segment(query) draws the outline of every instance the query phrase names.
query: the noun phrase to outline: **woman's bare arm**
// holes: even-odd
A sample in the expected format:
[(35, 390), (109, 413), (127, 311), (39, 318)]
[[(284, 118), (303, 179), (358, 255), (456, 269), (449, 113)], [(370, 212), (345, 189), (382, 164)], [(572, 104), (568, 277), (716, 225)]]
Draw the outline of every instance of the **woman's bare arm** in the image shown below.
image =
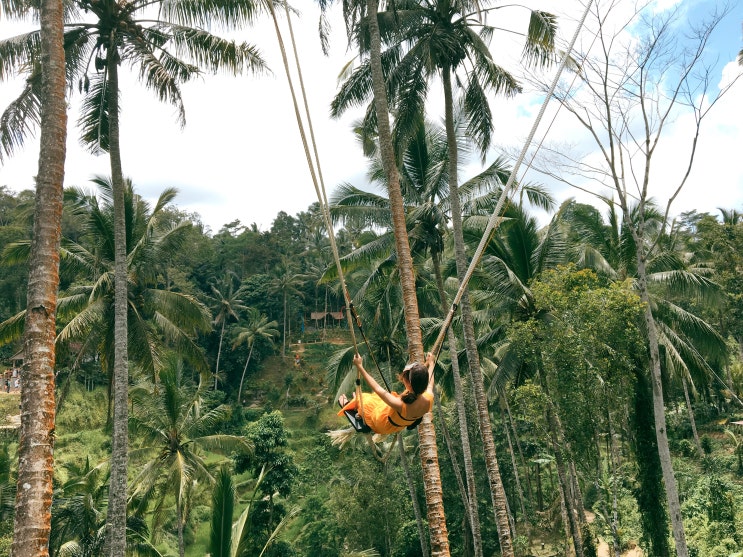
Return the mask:
[(436, 363), (436, 359), (433, 353), (429, 352), (426, 356), (426, 362), (428, 369), (429, 376), (429, 380), (427, 388), (427, 392), (433, 394), (434, 392), (435, 379), (434, 376), (434, 371)]
[(361, 356), (356, 354), (353, 360), (354, 364), (361, 373), (366, 381), (372, 389), (386, 404), (399, 412), (402, 411), (403, 403), (400, 398), (390, 393), (385, 389), (379, 385), (377, 381), (364, 369)]

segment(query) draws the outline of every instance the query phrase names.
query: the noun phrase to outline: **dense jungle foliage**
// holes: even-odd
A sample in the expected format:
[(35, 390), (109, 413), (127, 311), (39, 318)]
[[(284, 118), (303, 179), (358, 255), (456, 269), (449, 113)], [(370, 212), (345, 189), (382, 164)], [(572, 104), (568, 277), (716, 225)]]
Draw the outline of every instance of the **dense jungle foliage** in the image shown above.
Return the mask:
[[(336, 395), (352, 390), (351, 340), (318, 206), (293, 216), (280, 212), (266, 231), (234, 221), (213, 232), (177, 208), (175, 190), (167, 190), (151, 205), (130, 185), (126, 196), (129, 238), (130, 384), (129, 552), (139, 555), (219, 555), (322, 556), (377, 555), (395, 557), (424, 555), (425, 515), (417, 522), (415, 510), (425, 506), (415, 431), (380, 441), (374, 449), (360, 433), (343, 447), (333, 446), (327, 433), (349, 425), (337, 415)], [(489, 396), (489, 409), (518, 555), (564, 555), (569, 549), (565, 498), (580, 508), (585, 556), (640, 549), (647, 555), (669, 555), (669, 529), (655, 444), (646, 343), (626, 237), (611, 211), (568, 201), (541, 227), (527, 205), (510, 207), (471, 285), (478, 343)], [(718, 215), (685, 213), (670, 230), (657, 229), (660, 253), (651, 263), (653, 302), (660, 326), (668, 426), (690, 549), (696, 557), (735, 555), (743, 551), (743, 421), (742, 389), (743, 217), (733, 209)], [(99, 555), (104, 541), (109, 453), (112, 275), (110, 183), (98, 178), (91, 189), (66, 191), (59, 314), (55, 475), (51, 551), (53, 555)], [(388, 230), (372, 218), (384, 198), (358, 191), (351, 211), (346, 190), (333, 198), (333, 210), (342, 224), (336, 233), (350, 290), (369, 342), (359, 345), (369, 369), (393, 381), (408, 357)], [(1, 354), (8, 372), (19, 363), (19, 323), (24, 308), (25, 268), (33, 193), (2, 190), (0, 197), (0, 242), (4, 260), (0, 283)], [(472, 540), (463, 492), (461, 441), (450, 354), (445, 345), (436, 370), (439, 399), (433, 410), (452, 555), (472, 555)], [(411, 209), (419, 299), (426, 342), (432, 342), (442, 315), (436, 272), (450, 297), (456, 287), (448, 235)], [(7, 555), (12, 531), (17, 395), (13, 389), (0, 398), (5, 421), (0, 462), (0, 554)], [(475, 419), (468, 421), (484, 555), (498, 555), (498, 542)], [(468, 214), (468, 241), (478, 241), (477, 211)], [(467, 373), (462, 373), (467, 415), (473, 412)], [(439, 271), (430, 256), (432, 244), (442, 246)]]

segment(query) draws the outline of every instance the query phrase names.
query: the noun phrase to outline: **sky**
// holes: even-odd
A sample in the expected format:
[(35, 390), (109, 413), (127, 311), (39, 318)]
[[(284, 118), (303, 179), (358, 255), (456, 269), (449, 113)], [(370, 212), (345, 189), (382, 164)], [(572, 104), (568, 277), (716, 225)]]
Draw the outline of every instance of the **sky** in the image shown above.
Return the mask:
[[(258, 46), (273, 72), (255, 76), (207, 75), (182, 87), (187, 124), (180, 129), (172, 106), (160, 103), (129, 71), (122, 72), (121, 144), (124, 174), (132, 179), (138, 193), (152, 200), (166, 187), (175, 187), (180, 192), (174, 203), (182, 210), (196, 213), (213, 233), (234, 220), (268, 231), (279, 210), (294, 216), (317, 200), (299, 133), (290, 93), (272, 23), (268, 18), (234, 37)], [(317, 31), (318, 13), (313, 1), (301, 0), (301, 18), (292, 20), (320, 159), (320, 165), (328, 195), (343, 181), (368, 190), (365, 178), (366, 162), (353, 134), (352, 122), (362, 114), (358, 110), (333, 121), (329, 115), (329, 104), (337, 90), (339, 72), (354, 56), (347, 48), (343, 25), (337, 6), (332, 20), (331, 55), (323, 56)], [(743, 82), (739, 82), (712, 112), (703, 125), (695, 167), (685, 187), (674, 204), (672, 213), (691, 210), (716, 213), (719, 206), (743, 211), (743, 165), (740, 160), (743, 131)], [(524, 92), (512, 99), (494, 101), (496, 148), (487, 155), (486, 166), (502, 151), (519, 152), (542, 104), (543, 96), (526, 86)], [(73, 93), (70, 103), (65, 185), (91, 188), (90, 177), (109, 174), (108, 158), (88, 154), (79, 146), (76, 126), (79, 96)], [(689, 118), (682, 115), (672, 121), (655, 164), (654, 196), (661, 200), (670, 195), (669, 188), (677, 179), (680, 157), (688, 148)], [(731, 13), (708, 47), (718, 60), (715, 86), (733, 78), (741, 69), (734, 61), (742, 45), (743, 2), (734, 2)], [(0, 183), (15, 191), (32, 188), (38, 165), (38, 141), (33, 140), (0, 167)], [(557, 14), (562, 43), (568, 42), (584, 9), (578, 0), (530, 0), (529, 6)], [(536, 134), (537, 141), (567, 141), (578, 136), (576, 125), (552, 104)], [(518, 174), (521, 180), (546, 183), (559, 202), (569, 197), (596, 204), (593, 197), (532, 172)], [(659, 0), (655, 9), (681, 8), (689, 21), (720, 3), (712, 0)], [(496, 60), (518, 75), (517, 57), (504, 58), (505, 53), (521, 50), (508, 33), (495, 34)], [(4, 107), (22, 90), (20, 79), (0, 83), (0, 107)], [(507, 14), (504, 8), (497, 21), (508, 28), (526, 28), (526, 12)], [(0, 39), (18, 34), (29, 26), (0, 20)], [(433, 87), (429, 115), (438, 118), (442, 98)], [(483, 168), (477, 159), (465, 169), (463, 179)], [(590, 27), (583, 28), (579, 41), (587, 45), (592, 37)], [(288, 27), (281, 27), (285, 42), (289, 45)], [(629, 8), (634, 3), (624, 0), (622, 5)], [(558, 115), (547, 131), (555, 111)]]

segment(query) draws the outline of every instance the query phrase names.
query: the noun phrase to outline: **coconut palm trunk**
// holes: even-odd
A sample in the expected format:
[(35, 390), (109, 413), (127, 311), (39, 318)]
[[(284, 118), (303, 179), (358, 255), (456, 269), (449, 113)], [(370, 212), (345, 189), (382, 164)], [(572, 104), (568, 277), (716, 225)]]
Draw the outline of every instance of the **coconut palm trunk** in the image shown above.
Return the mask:
[(106, 526), (106, 539), (107, 555), (111, 557), (124, 557), (126, 550), (126, 517), (128, 449), (128, 338), (127, 309), (128, 303), (125, 193), (119, 138), (119, 107), (118, 56), (114, 34), (112, 33), (108, 47), (107, 57), (109, 114), (109, 150), (113, 191), (114, 217), (114, 337), (113, 390), (113, 413), (111, 467), (109, 490), (109, 502)]
[(572, 540), (576, 557), (583, 557), (583, 548), (580, 525), (578, 518), (578, 512), (575, 507), (575, 501), (572, 495), (572, 489), (566, 463), (563, 454), (563, 447), (559, 441), (558, 428), (555, 411), (550, 403), (547, 410), (547, 420), (549, 427), (550, 438), (554, 454), (558, 477), (563, 497), (563, 503), (565, 511), (563, 517), (567, 519), (566, 530), (569, 533)]
[(410, 495), (419, 536), (421, 547), (421, 553), (422, 557), (429, 557), (429, 550), (425, 535), (425, 530), (422, 513), (420, 508), (413, 478), (407, 458), (404, 446), (403, 436), (397, 436), (399, 453)]
[(219, 366), (224, 335), (224, 330), (225, 328), (226, 316), (221, 325), (217, 356), (216, 360), (214, 376), (214, 390), (216, 391), (218, 387), (218, 382)]
[[(648, 294), (646, 262), (643, 244), (643, 218), (641, 215), (638, 229), (630, 226), (636, 246), (637, 274), (637, 288), (644, 306), (644, 315), (647, 331), (651, 368), (651, 378), (656, 438), (667, 500), (669, 516), (672, 523), (672, 530), (678, 557), (688, 557), (688, 553), (675, 475), (673, 470), (667, 433), (657, 330)], [(629, 223), (628, 214), (624, 201), (622, 206), (626, 221)]]
[(238, 400), (237, 399), (238, 404), (242, 405), (242, 392), (244, 380), (245, 375), (247, 370), (252, 356), (253, 348), (253, 343), (251, 343), (248, 355), (242, 373), (237, 396)]
[[(475, 557), (482, 557), (483, 553), (479, 514), (473, 462), (469, 436), (469, 428), (458, 358), (457, 338), (451, 327), (447, 333), (451, 358), (452, 372), (460, 433), (460, 437), (462, 449), (462, 457), (467, 485), (465, 500), (469, 522), (473, 539), (473, 552)], [(441, 270), (439, 253), (433, 253), (432, 262), (437, 288), (442, 303), (443, 315), (447, 313), (449, 309)]]
[(63, 46), (63, 6), (61, 0), (45, 0), (40, 4), (42, 92), (40, 149), (27, 294), (27, 310), (24, 333), (24, 367), (22, 373), (21, 404), (21, 424), (18, 450), (19, 454), (12, 551), (15, 557), (48, 556), (48, 546), (51, 524), (55, 406), (54, 376), (57, 292), (59, 281), (59, 250), (61, 235), (62, 204), (67, 122), (65, 91), (65, 58)]
[[(513, 557), (514, 553), (505, 492), (500, 474), (488, 409), (488, 404), (481, 371), (475, 336), (470, 303), (466, 288), (459, 306), (462, 314), (465, 345), (471, 377), (471, 386), (473, 390), (491, 494), (501, 551), (504, 557)], [(451, 79), (451, 68), (445, 67), (441, 71), (444, 93), (445, 124), (449, 156), (448, 164), (450, 201), (457, 273), (460, 281), (464, 278), (468, 267), (463, 238), (462, 216), (458, 190), (458, 153), (453, 108), (453, 97)]]
[[(389, 113), (381, 57), (381, 40), (377, 18), (378, 0), (366, 0), (366, 10), (370, 39), (370, 61), (374, 98), (374, 105), (377, 117), (380, 154), (387, 179), (395, 240), (398, 269), (402, 292), (408, 348), (411, 359), (423, 361), (423, 350), (412, 260), (406, 226), (406, 222), (389, 121)], [(420, 454), (427, 505), (427, 515), (431, 539), (431, 553), (433, 557), (448, 556), (450, 552), (443, 503), (443, 498), (434, 428), (430, 411), (418, 427)]]
[(704, 455), (697, 429), (695, 420), (694, 413), (689, 394), (688, 383), (682, 371), (682, 383), (686, 406), (694, 441), (700, 458)]
[(177, 529), (178, 543), (179, 557), (184, 557), (185, 553), (185, 543), (183, 533), (184, 526), (183, 521), (183, 512), (181, 499), (179, 494), (176, 499), (177, 517)]

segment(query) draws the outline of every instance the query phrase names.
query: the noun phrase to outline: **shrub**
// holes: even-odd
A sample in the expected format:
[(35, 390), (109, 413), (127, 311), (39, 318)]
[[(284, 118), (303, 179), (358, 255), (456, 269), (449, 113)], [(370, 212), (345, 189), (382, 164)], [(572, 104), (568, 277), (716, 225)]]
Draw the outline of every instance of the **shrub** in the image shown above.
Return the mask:
[(706, 455), (712, 454), (713, 448), (713, 442), (710, 437), (705, 435), (701, 438), (700, 442), (702, 449)]
[(691, 458), (695, 457), (697, 452), (696, 448), (693, 442), (687, 439), (681, 439), (675, 443), (675, 451), (683, 455), (684, 457)]

